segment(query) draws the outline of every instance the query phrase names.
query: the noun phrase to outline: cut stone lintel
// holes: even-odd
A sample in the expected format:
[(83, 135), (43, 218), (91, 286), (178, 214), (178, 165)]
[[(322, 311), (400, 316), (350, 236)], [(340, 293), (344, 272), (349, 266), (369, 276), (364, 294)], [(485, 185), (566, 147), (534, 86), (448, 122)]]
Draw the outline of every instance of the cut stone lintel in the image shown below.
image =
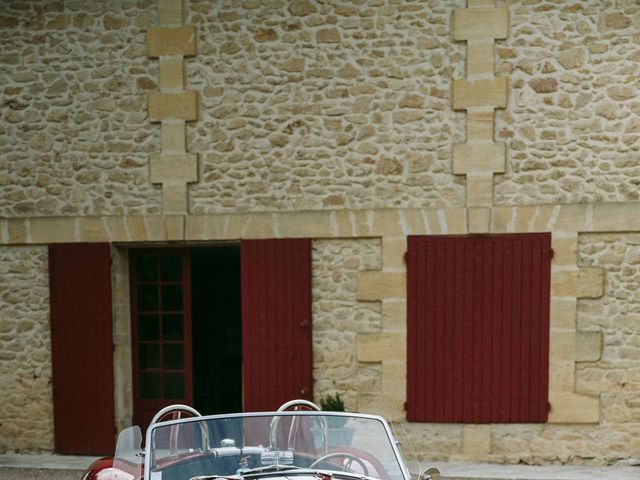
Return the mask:
[(488, 80), (480, 80), (472, 81), (464, 79), (453, 80), (453, 108), (456, 110), (463, 110), (474, 107), (482, 107), (505, 108), (507, 103), (508, 81), (508, 77), (498, 77)]
[(465, 40), (488, 39), (506, 39), (509, 31), (509, 15), (507, 7), (499, 7), (497, 8), (486, 8), (478, 9), (474, 8), (462, 9), (456, 9), (454, 12), (454, 18), (453, 35), (455, 40), (460, 41)]
[(149, 118), (151, 122), (157, 122), (172, 119), (188, 121), (193, 121), (198, 119), (197, 98), (197, 92), (193, 91), (189, 91), (181, 93), (172, 93), (150, 92), (148, 98)]
[(455, 145), (453, 151), (453, 174), (484, 173), (501, 173), (505, 171), (506, 158), (505, 147), (504, 143), (466, 143)]
[(147, 33), (147, 56), (154, 58), (171, 55), (194, 56), (196, 53), (196, 34), (194, 26), (171, 27), (149, 27)]

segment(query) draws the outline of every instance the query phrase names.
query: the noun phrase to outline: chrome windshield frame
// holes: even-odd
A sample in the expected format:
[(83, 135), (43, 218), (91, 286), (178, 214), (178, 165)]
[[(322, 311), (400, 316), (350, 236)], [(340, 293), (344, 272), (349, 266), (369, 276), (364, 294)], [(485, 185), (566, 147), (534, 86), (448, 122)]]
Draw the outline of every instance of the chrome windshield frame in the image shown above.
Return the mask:
[(267, 417), (293, 417), (298, 416), (325, 417), (332, 416), (373, 420), (381, 423), (391, 445), (397, 463), (405, 480), (411, 480), (412, 478), (407, 465), (405, 463), (397, 442), (388, 422), (383, 417), (376, 415), (345, 412), (315, 411), (302, 411), (264, 412), (256, 412), (212, 415), (164, 421), (150, 424), (146, 431), (145, 440), (144, 471), (144, 480), (151, 480), (151, 467), (153, 439), (153, 433), (157, 428), (203, 421), (234, 418)]

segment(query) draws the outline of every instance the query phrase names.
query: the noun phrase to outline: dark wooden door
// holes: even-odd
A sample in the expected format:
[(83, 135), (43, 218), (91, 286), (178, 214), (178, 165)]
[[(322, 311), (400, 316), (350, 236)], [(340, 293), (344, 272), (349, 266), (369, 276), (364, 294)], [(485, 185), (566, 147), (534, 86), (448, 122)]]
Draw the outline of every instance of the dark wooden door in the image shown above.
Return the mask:
[(91, 455), (113, 454), (115, 446), (115, 425), (111, 282), (110, 245), (105, 243), (95, 244), (55, 244), (49, 246), (49, 272), (51, 334), (55, 453)]
[(189, 253), (187, 249), (159, 250), (132, 250), (130, 256), (133, 384), (134, 402), (134, 423), (145, 429), (154, 414), (164, 406), (177, 403), (192, 405), (193, 400), (192, 383), (191, 303), (190, 292), (190, 270)]
[(282, 403), (295, 398), (312, 399), (312, 348), (311, 325), (311, 241), (307, 239), (271, 239), (267, 240), (249, 240), (241, 242), (241, 270), (243, 345), (243, 383), (244, 395), (243, 402), (245, 411), (260, 411), (277, 409)]

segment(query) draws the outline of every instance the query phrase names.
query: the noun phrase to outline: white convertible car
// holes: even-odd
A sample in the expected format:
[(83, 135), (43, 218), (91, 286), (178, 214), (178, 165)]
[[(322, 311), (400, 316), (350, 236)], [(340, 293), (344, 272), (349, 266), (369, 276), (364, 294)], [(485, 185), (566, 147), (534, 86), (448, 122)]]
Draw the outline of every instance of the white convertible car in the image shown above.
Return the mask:
[[(131, 427), (122, 431), (118, 439), (115, 457), (95, 461), (84, 475), (83, 480), (262, 480), (413, 480), (387, 422), (381, 417), (369, 415), (320, 411), (313, 403), (302, 400), (295, 400), (284, 405), (276, 412), (202, 416), (190, 407), (179, 405), (170, 406), (157, 413), (147, 430), (143, 449), (140, 427)], [(431, 467), (420, 475), (421, 480), (440, 478), (437, 469)]]

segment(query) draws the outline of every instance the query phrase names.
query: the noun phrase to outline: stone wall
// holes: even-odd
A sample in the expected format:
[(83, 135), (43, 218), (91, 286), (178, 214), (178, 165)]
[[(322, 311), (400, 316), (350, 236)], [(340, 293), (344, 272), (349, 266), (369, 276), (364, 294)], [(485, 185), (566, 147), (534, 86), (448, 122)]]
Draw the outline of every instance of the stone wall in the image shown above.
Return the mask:
[(380, 305), (376, 303), (364, 303), (356, 301), (357, 279), (359, 270), (379, 268), (380, 263), (381, 241), (374, 239), (367, 240), (314, 240), (312, 248), (312, 270), (314, 381), (314, 396), (317, 402), (323, 395), (339, 393), (345, 402), (347, 410), (358, 411), (358, 395), (364, 392), (376, 392), (381, 390), (381, 373), (379, 364), (359, 364), (356, 358), (356, 339), (358, 334), (381, 331), (381, 318)]
[(53, 418), (51, 380), (51, 361), (47, 254), (46, 247), (0, 247), (0, 406), (0, 452), (27, 450), (38, 450), (51, 451), (53, 447)]
[(149, 154), (158, 148), (158, 131), (148, 122), (146, 110), (146, 92), (157, 87), (157, 68), (146, 56), (146, 28), (156, 17), (155, 1), (90, 2), (80, 1), (29, 1), (0, 1), (0, 90), (2, 94), (0, 119), (0, 217), (58, 216), (62, 215), (149, 214), (160, 211), (160, 191), (149, 182), (148, 169)]
[(509, 75), (511, 84), (508, 108), (497, 113), (496, 136), (508, 145), (507, 172), (496, 179), (495, 198), (498, 204), (526, 204), (629, 201), (638, 200), (638, 163), (640, 148), (640, 108), (638, 82), (640, 65), (640, 4), (630, 0), (565, 0), (561, 1), (532, 0), (504, 2), (509, 4), (511, 26), (509, 37), (497, 45), (497, 73)]

